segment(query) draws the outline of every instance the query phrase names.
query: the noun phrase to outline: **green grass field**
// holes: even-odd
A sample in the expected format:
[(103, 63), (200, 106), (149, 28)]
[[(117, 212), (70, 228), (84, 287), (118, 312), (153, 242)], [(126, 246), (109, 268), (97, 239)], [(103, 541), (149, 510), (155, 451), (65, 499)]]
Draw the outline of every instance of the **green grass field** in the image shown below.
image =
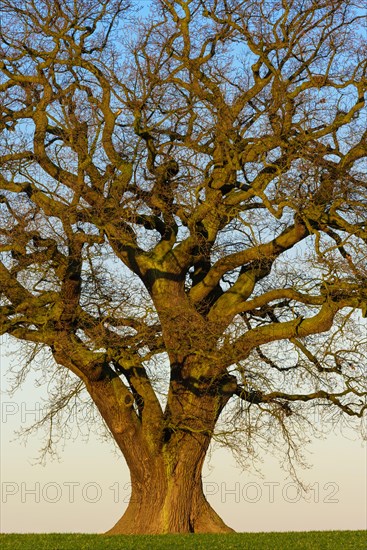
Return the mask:
[(234, 549), (249, 550), (309, 550), (313, 549), (322, 550), (367, 550), (367, 531), (323, 531), (319, 532), (260, 533), (241, 533), (221, 535), (191, 535), (119, 536), (109, 537), (100, 535), (78, 534), (0, 534), (0, 546), (2, 550), (18, 549), (41, 550), (75, 550), (79, 549), (92, 550), (139, 550), (162, 549), (207, 549), (214, 550), (221, 549), (230, 550)]

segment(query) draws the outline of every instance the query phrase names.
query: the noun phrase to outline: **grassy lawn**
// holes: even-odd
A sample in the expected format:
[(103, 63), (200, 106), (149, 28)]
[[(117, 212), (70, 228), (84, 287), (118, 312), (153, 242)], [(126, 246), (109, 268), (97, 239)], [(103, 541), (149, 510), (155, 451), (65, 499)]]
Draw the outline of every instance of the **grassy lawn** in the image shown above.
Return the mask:
[(221, 549), (230, 550), (234, 549), (249, 550), (309, 550), (313, 549), (322, 550), (367, 550), (367, 531), (326, 531), (322, 532), (257, 533), (241, 533), (221, 535), (168, 535), (146, 536), (119, 536), (109, 537), (100, 535), (74, 534), (0, 534), (0, 546), (2, 550), (18, 549), (41, 550), (75, 550), (79, 549), (92, 550), (109, 549), (138, 550), (179, 548), (186, 549), (208, 549), (212, 550)]

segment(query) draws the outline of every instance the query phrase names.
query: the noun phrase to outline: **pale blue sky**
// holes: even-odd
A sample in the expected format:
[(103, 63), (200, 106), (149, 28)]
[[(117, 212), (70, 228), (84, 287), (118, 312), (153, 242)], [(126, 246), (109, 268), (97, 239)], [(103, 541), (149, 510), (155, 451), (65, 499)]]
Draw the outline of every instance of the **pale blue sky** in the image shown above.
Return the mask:
[[(67, 441), (60, 451), (60, 462), (48, 462), (45, 467), (31, 464), (41, 444), (38, 436), (32, 436), (26, 448), (13, 432), (34, 419), (31, 410), (35, 410), (45, 394), (45, 388), (35, 388), (31, 378), (13, 398), (6, 395), (7, 383), (4, 373), (9, 363), (7, 353), (11, 350), (4, 337), (1, 349), (1, 416), (0, 420), (1, 440), (0, 470), (1, 476), (1, 497), (0, 530), (6, 532), (102, 532), (110, 528), (122, 514), (128, 497), (129, 475), (123, 459), (118, 457), (108, 445), (92, 435), (88, 443), (80, 439)], [(204, 482), (210, 502), (227, 523), (237, 531), (279, 531), (302, 530), (367, 529), (367, 446), (344, 425), (341, 434), (334, 434), (322, 441), (314, 441), (309, 448), (309, 461), (312, 466), (309, 470), (300, 472), (301, 477), (313, 487), (304, 499), (298, 495), (296, 486), (285, 474), (273, 457), (264, 455), (263, 472), (265, 477), (261, 478), (250, 471), (241, 472), (228, 452), (221, 450), (215, 451), (204, 473)]]

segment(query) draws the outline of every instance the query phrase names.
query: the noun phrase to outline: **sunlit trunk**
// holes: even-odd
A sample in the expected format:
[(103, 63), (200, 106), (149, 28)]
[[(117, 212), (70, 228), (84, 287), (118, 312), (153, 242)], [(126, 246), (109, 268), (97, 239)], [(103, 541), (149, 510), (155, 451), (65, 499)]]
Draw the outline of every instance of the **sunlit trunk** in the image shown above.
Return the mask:
[(149, 534), (172, 533), (221, 533), (233, 531), (221, 519), (207, 501), (203, 492), (201, 477), (202, 466), (204, 461), (208, 442), (209, 437), (187, 435), (174, 442), (177, 451), (173, 454), (171, 444), (162, 450), (162, 455), (150, 461), (146, 461), (144, 480), (137, 477), (132, 469), (131, 474), (132, 490), (130, 502), (123, 516), (107, 534)]
[[(230, 379), (214, 381), (193, 374), (195, 365), (185, 362), (185, 366), (190, 368), (183, 380), (172, 378), (164, 414), (154, 416), (147, 400), (139, 418), (131, 407), (130, 394), (121, 394), (120, 381), (115, 379), (112, 383), (98, 382), (90, 386), (89, 390), (94, 400), (124, 456), (130, 471), (132, 492), (130, 501), (124, 515), (107, 534), (191, 533), (189, 532), (216, 533), (232, 531), (215, 512), (205, 498), (202, 485), (202, 470), (205, 458), (220, 413), (232, 392), (225, 389), (231, 383)], [(174, 366), (183, 372), (183, 364)], [(205, 370), (203, 366), (198, 366), (201, 371)]]

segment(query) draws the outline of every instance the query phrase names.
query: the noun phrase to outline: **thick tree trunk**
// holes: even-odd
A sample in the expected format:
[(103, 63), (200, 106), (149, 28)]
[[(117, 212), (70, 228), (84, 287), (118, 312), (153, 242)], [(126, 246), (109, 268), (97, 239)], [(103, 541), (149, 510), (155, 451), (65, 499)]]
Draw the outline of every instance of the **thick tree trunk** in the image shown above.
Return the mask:
[(107, 534), (152, 534), (175, 533), (223, 533), (233, 531), (222, 520), (207, 501), (203, 492), (201, 477), (201, 471), (206, 449), (200, 449), (201, 442), (196, 440), (190, 435), (192, 441), (191, 445), (184, 443), (185, 453), (184, 457), (180, 452), (176, 461), (172, 462), (172, 456), (168, 453), (146, 464), (146, 475), (144, 480), (137, 480), (131, 472), (132, 490), (130, 502), (123, 516)]
[(132, 490), (130, 502), (123, 516), (107, 534), (147, 534), (200, 532), (205, 533), (233, 532), (215, 512), (205, 498), (202, 485), (202, 468), (218, 417), (237, 384), (236, 380), (229, 376), (219, 376), (217, 366), (206, 360), (202, 342), (200, 339), (200, 353), (194, 353), (193, 344), (197, 330), (190, 336), (184, 337), (187, 321), (182, 325), (174, 319), (166, 330), (170, 344), (171, 378), (166, 406), (163, 412), (146, 387), (140, 386), (143, 404), (138, 415), (133, 407), (134, 395), (124, 388), (120, 378), (90, 384), (88, 389), (124, 456), (130, 471)]
[(218, 390), (217, 386), (204, 394), (197, 385), (193, 388), (190, 382), (185, 389), (172, 382), (165, 414), (160, 417), (147, 414), (146, 419), (137, 417), (131, 406), (132, 400), (130, 393), (124, 390), (119, 379), (115, 377), (112, 381), (104, 380), (88, 384), (88, 389), (126, 459), (131, 474), (132, 492), (130, 502), (123, 516), (107, 534), (145, 534), (201, 532), (212, 533), (228, 532), (232, 531), (221, 519), (208, 503), (203, 492), (201, 476), (203, 464), (217, 418), (226, 399)]
[[(217, 379), (198, 375), (190, 368), (185, 378), (179, 381), (172, 378), (165, 411), (158, 414), (155, 405), (147, 399), (139, 417), (132, 406), (133, 397), (117, 377), (88, 384), (88, 390), (121, 450), (130, 470), (132, 489), (131, 499), (123, 516), (107, 534), (152, 534), (175, 533), (223, 533), (232, 531), (215, 512), (205, 498), (202, 485), (202, 468), (214, 429), (222, 408), (233, 393), (233, 385), (237, 382), (228, 376)], [(194, 364), (200, 372), (204, 372), (205, 366)], [(191, 366), (186, 362), (185, 367)]]

